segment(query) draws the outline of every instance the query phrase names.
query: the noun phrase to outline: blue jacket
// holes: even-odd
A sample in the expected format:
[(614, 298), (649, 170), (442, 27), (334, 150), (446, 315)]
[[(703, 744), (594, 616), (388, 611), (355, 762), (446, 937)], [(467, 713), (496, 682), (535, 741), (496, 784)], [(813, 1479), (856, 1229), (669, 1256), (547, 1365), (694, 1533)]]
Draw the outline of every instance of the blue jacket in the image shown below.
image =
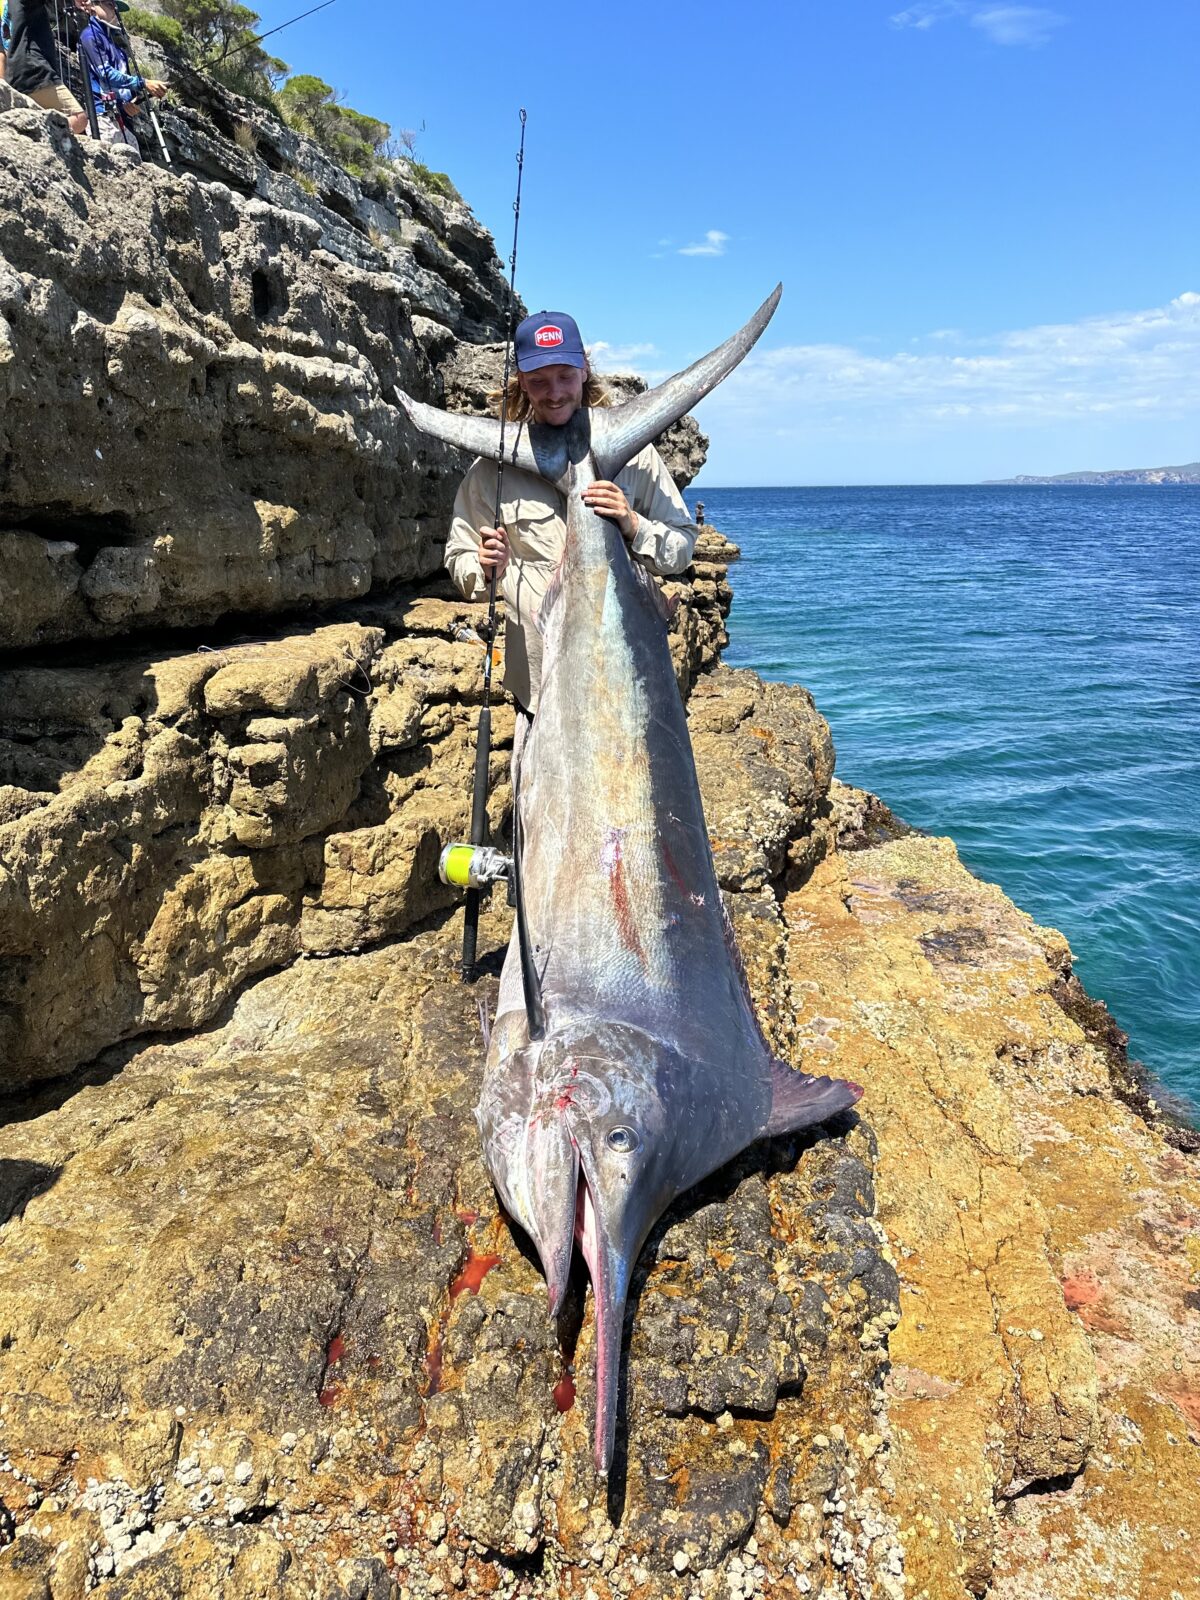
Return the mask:
[(140, 75), (130, 72), (128, 56), (107, 27), (96, 17), (80, 33), (80, 45), (88, 67), (93, 94), (98, 103), (110, 108), (114, 101), (122, 107), (143, 94), (146, 81)]

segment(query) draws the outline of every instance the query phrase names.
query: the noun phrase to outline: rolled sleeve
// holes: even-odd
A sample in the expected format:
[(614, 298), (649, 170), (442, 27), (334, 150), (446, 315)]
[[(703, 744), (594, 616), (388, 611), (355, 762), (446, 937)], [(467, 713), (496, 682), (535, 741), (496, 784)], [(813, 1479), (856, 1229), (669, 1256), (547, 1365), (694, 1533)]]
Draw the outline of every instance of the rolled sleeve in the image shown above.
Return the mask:
[(650, 445), (630, 463), (631, 484), (623, 485), (638, 517), (638, 529), (629, 547), (662, 577), (682, 573), (691, 562), (698, 533), (680, 493), (656, 450)]

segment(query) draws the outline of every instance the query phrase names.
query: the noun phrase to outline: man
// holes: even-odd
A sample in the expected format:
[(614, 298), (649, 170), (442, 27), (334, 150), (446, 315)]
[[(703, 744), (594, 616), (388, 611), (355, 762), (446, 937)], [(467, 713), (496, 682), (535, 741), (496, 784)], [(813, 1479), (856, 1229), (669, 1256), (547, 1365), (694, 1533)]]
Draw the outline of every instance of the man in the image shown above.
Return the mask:
[[(565, 545), (565, 499), (556, 489), (534, 474), (505, 463), (500, 527), (494, 527), (496, 467), (478, 459), (467, 472), (455, 501), (453, 522), (446, 547), (446, 565), (455, 584), (468, 600), (486, 596), (493, 570), (506, 611), (504, 684), (523, 711), (536, 711), (541, 667), (541, 640), (533, 620)], [(608, 404), (602, 386), (591, 376), (577, 323), (567, 314), (542, 311), (519, 324), (515, 336), (516, 373), (502, 402), (510, 419), (564, 427), (580, 406)], [(617, 482), (597, 481), (582, 496), (593, 511), (617, 523), (634, 556), (663, 577), (679, 573), (690, 563), (697, 535), (683, 499), (653, 446), (646, 446), (618, 475)]]
[(126, 145), (140, 155), (139, 143), (128, 119), (140, 113), (145, 96), (160, 98), (168, 92), (166, 84), (157, 80), (148, 80), (131, 71), (130, 60), (119, 29), (118, 13), (130, 10), (126, 0), (90, 0), (91, 21), (81, 34), (80, 43), (89, 74), (97, 112), (98, 131), (101, 142)]
[(62, 111), (66, 115), (71, 132), (79, 136), (87, 125), (87, 114), (71, 92), (63, 83), (58, 50), (51, 27), (49, 0), (8, 0), (9, 38), (7, 48), (6, 77), (13, 88), (28, 96), (45, 109)]

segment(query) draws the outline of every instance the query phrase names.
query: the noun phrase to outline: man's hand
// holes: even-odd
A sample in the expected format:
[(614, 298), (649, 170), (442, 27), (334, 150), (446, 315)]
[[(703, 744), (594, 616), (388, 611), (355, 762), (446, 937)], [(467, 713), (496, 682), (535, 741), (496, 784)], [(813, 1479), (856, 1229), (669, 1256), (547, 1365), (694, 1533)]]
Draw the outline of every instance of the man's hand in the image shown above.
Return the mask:
[(168, 91), (168, 85), (164, 82), (160, 80), (144, 80), (145, 91), (155, 98), (161, 98), (165, 97)]
[(629, 504), (624, 492), (616, 483), (605, 480), (598, 480), (583, 491), (582, 500), (596, 513), (616, 522), (624, 538), (630, 542), (636, 535), (639, 524), (638, 515)]
[(510, 554), (505, 530), (498, 528), (482, 528), (478, 530), (481, 543), (479, 558), (485, 582), (489, 582), (494, 569), (497, 585), (503, 576), (507, 566)]

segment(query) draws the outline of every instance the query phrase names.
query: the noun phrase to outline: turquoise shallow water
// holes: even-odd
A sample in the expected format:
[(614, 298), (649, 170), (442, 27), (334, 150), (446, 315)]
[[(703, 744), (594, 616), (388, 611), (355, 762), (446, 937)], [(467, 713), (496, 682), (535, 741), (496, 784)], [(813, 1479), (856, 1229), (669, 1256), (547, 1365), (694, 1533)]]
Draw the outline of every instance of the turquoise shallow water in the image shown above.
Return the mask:
[(731, 574), (735, 592), (728, 662), (809, 686), (832, 728), (841, 779), (875, 791), (908, 823), (953, 837), (970, 869), (1000, 884), (1025, 910), (1067, 934), (1086, 989), (1108, 1003), (1140, 1057), (1169, 1089), (1200, 1107), (1200, 494), (1193, 488), (946, 488), (696, 489), (686, 497), (744, 552)]

